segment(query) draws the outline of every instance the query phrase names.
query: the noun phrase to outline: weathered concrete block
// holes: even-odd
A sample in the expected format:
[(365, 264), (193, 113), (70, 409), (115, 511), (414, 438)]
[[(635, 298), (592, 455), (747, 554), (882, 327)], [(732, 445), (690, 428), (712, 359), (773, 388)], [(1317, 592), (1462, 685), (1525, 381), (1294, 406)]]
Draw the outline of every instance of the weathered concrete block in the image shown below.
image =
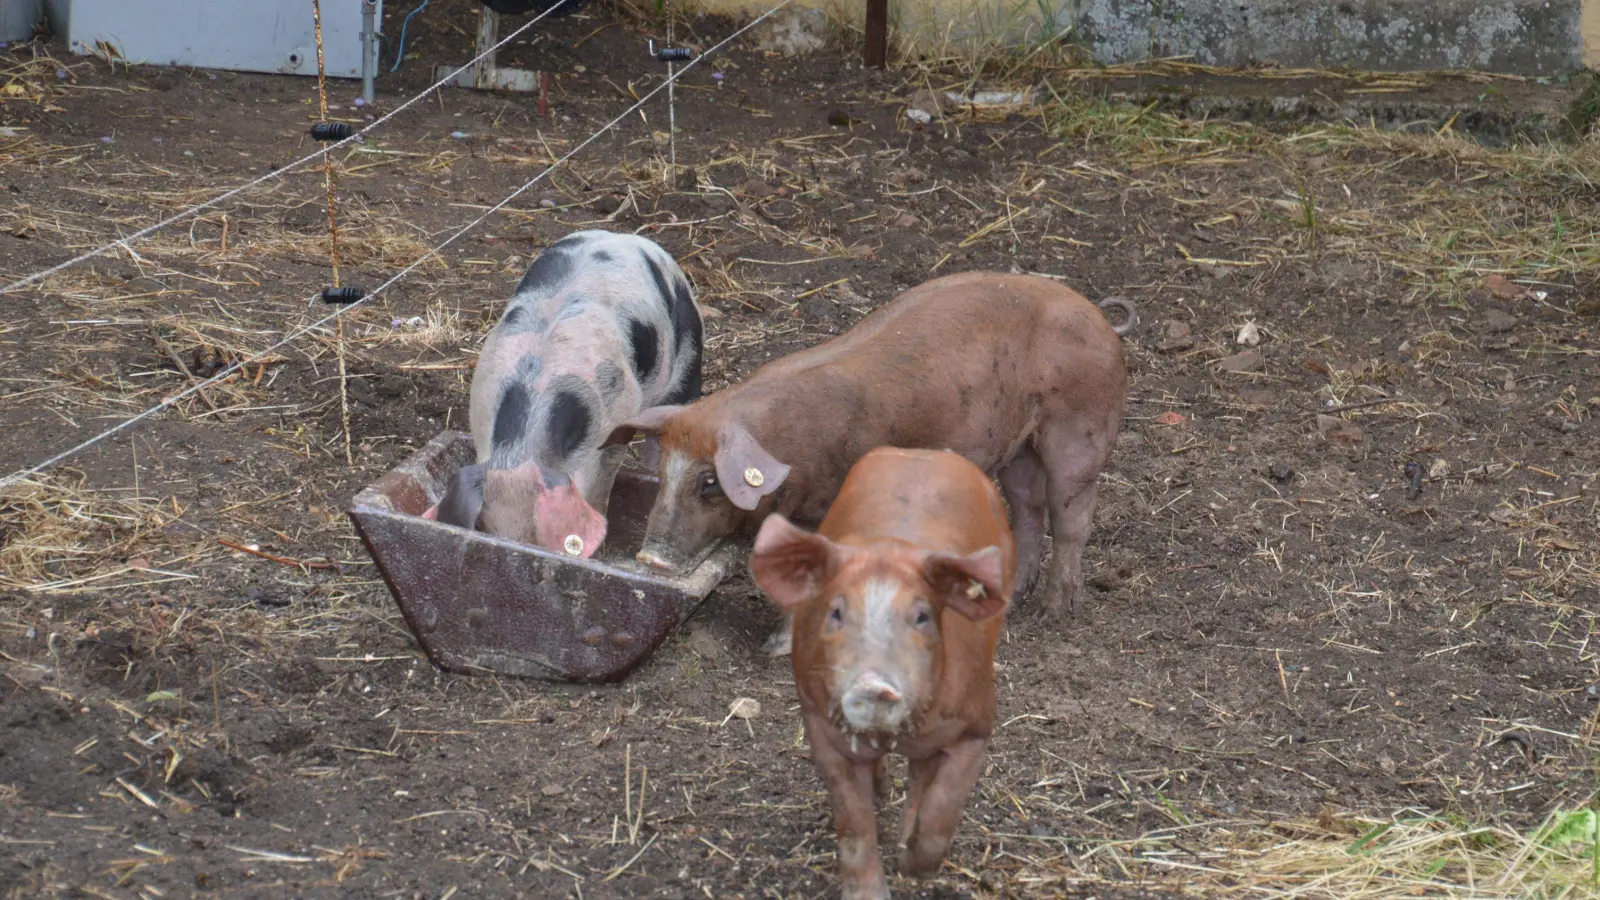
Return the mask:
[[(1405, 71), (1463, 69), (1530, 75), (1554, 75), (1574, 72), (1586, 63), (1600, 68), (1600, 0), (890, 0), (890, 15), (894, 38), (903, 48), (936, 53), (966, 45), (1021, 44), (1057, 39), (1078, 43), (1098, 62), (1112, 64), (1183, 54), (1208, 64), (1235, 68), (1259, 62), (1301, 67)], [(746, 17), (766, 10), (771, 0), (687, 0), (695, 9)], [(821, 8), (843, 21), (859, 24), (864, 6), (859, 0), (797, 0), (797, 5)]]
[(1534, 75), (1558, 74), (1579, 69), (1583, 62), (1583, 0), (1062, 0), (1063, 20), (1097, 60), (1110, 63), (1173, 55), (1191, 55), (1200, 63), (1239, 67), (1263, 60), (1289, 66), (1354, 68), (1373, 70), (1470, 69)]

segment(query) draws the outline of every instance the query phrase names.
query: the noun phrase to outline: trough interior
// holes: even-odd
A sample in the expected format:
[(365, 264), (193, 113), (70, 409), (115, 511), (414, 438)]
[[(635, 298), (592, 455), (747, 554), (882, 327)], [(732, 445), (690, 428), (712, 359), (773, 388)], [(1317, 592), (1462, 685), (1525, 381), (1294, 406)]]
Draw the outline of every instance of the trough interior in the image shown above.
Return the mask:
[[(618, 471), (611, 495), (607, 514), (608, 526), (606, 540), (593, 560), (632, 569), (635, 555), (642, 547), (650, 510), (656, 498), (658, 482), (653, 474), (624, 464)], [(404, 489), (388, 492), (394, 510), (420, 517), (427, 509), (440, 501), (444, 491), (458, 470), (475, 460), (472, 438), (462, 435), (449, 443), (445, 450), (426, 460), (427, 480), (412, 480), (413, 491)]]

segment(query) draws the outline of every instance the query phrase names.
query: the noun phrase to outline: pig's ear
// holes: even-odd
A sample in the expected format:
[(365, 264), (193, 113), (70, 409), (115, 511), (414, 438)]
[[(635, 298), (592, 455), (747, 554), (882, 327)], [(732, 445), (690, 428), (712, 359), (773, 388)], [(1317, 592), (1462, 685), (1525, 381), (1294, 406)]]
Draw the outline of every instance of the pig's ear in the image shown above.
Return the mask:
[(682, 405), (663, 405), (642, 410), (631, 419), (615, 426), (610, 434), (600, 446), (627, 445), (639, 433), (658, 435), (667, 419), (684, 408)]
[(836, 556), (837, 547), (827, 537), (798, 528), (780, 514), (772, 514), (766, 518), (755, 540), (750, 561), (751, 574), (758, 587), (782, 607), (791, 608), (813, 597), (826, 582)]
[(584, 558), (591, 558), (604, 541), (607, 530), (607, 520), (585, 500), (574, 485), (568, 483), (542, 492), (534, 502), (535, 543), (553, 552)]
[(478, 463), (461, 468), (455, 475), (437, 507), (433, 518), (442, 523), (474, 530), (483, 505), (487, 463)]
[(739, 508), (748, 511), (755, 510), (762, 498), (779, 489), (791, 468), (771, 456), (743, 426), (731, 423), (719, 432), (715, 463), (718, 480), (725, 495)]
[(1002, 554), (998, 546), (990, 546), (967, 555), (929, 554), (922, 563), (924, 577), (948, 606), (974, 622), (1005, 612), (1010, 598), (1004, 594)]

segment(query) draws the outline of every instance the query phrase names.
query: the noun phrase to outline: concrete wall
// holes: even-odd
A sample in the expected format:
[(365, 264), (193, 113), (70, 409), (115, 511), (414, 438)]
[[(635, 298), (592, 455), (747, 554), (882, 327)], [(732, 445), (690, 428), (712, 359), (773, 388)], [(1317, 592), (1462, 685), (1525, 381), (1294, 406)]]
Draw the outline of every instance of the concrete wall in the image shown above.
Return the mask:
[[(1348, 67), (1379, 70), (1470, 69), (1529, 75), (1557, 75), (1600, 64), (1600, 0), (889, 0), (897, 40), (922, 48), (973, 42), (1025, 43), (1060, 35), (1085, 47), (1096, 60), (1106, 63), (1129, 62), (1157, 56), (1189, 55), (1206, 64), (1241, 67), (1258, 61), (1305, 67)], [(681, 0), (706, 11), (747, 14), (768, 9), (770, 0)], [(795, 0), (858, 24), (865, 5), (863, 0)]]

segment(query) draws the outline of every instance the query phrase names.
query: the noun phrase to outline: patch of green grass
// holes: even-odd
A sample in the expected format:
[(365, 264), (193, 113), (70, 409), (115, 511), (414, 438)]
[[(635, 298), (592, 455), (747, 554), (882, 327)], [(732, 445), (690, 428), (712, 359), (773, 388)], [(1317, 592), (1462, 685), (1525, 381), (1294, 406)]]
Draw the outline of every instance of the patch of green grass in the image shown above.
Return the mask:
[(1590, 805), (1553, 811), (1539, 827), (1523, 833), (1504, 825), (1478, 822), (1451, 815), (1404, 816), (1382, 821), (1358, 820), (1352, 823), (1364, 828), (1355, 838), (1330, 836), (1274, 843), (1233, 870), (1247, 882), (1247, 894), (1274, 897), (1339, 897), (1354, 900), (1386, 900), (1420, 896), (1455, 898), (1504, 896), (1542, 900), (1568, 900), (1595, 896), (1600, 884), (1600, 817)]

